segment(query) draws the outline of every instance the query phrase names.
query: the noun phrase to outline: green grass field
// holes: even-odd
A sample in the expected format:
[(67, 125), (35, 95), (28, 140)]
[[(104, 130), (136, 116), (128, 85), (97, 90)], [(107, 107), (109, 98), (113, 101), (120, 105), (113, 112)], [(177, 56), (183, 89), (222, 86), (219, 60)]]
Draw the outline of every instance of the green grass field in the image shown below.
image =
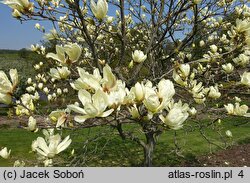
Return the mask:
[[(143, 151), (138, 145), (131, 141), (127, 140), (123, 140), (116, 134), (114, 130), (109, 127), (98, 127), (91, 129), (84, 129), (72, 131), (68, 130), (63, 132), (64, 136), (70, 134), (73, 142), (69, 148), (59, 156), (57, 166), (67, 166), (67, 162), (71, 161), (72, 157), (68, 158), (72, 149), (75, 149), (77, 160), (82, 162), (81, 166), (141, 166), (143, 158)], [(217, 146), (209, 144), (200, 134), (198, 130), (194, 128), (191, 132), (187, 127), (190, 124), (194, 124), (191, 122), (187, 122), (185, 128), (182, 130), (177, 131), (177, 140), (179, 148), (179, 154), (185, 156), (183, 157), (177, 156), (175, 152), (174, 131), (168, 131), (161, 135), (157, 144), (154, 156), (154, 166), (180, 166), (185, 161), (195, 161), (197, 156), (203, 155), (220, 150)], [(32, 166), (36, 165), (36, 155), (30, 152), (31, 150), (31, 142), (39, 136), (43, 136), (41, 132), (35, 133), (28, 132), (22, 129), (11, 128), (0, 128), (0, 146), (6, 146), (12, 150), (11, 157), (9, 160), (0, 159), (0, 166), (12, 166), (14, 161), (18, 159), (26, 162), (27, 166)], [(243, 124), (247, 120), (242, 118), (225, 118), (220, 126), (223, 137), (227, 144), (228, 145), (236, 144), (244, 142), (249, 142), (250, 135), (249, 133), (250, 127), (249, 123)], [(221, 145), (225, 143), (216, 132), (210, 128), (205, 130), (205, 134), (212, 142)], [(233, 134), (232, 140), (225, 136), (225, 130), (229, 129)], [(95, 139), (85, 147), (84, 142), (88, 139)], [(132, 131), (134, 126), (128, 125), (125, 129)], [(206, 124), (206, 120), (201, 122)], [(137, 134), (140, 135), (143, 139), (143, 135)]]

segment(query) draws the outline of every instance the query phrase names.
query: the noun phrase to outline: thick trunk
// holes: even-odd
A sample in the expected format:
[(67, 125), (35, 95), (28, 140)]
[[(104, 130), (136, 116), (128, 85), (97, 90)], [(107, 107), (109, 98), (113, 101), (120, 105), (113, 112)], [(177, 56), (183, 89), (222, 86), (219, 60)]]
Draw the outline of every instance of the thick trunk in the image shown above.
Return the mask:
[(145, 144), (144, 149), (144, 166), (146, 167), (150, 167), (152, 166), (153, 154), (155, 146), (155, 140), (153, 134), (146, 134), (147, 143)]

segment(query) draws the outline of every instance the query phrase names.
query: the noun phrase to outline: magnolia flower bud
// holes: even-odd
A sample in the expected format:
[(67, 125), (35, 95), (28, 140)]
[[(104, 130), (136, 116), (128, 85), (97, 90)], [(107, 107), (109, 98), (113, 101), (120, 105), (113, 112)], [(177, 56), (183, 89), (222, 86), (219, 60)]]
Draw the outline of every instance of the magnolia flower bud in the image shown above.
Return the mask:
[(145, 93), (144, 89), (144, 85), (137, 82), (135, 85), (134, 90), (135, 96), (138, 101), (142, 101), (144, 98)]
[(68, 93), (68, 89), (66, 88), (64, 88), (63, 91), (63, 93)]
[(49, 89), (46, 87), (42, 90), (47, 94), (49, 93)]
[(197, 113), (197, 111), (193, 106), (192, 108), (188, 110), (189, 114), (193, 116)]
[(34, 66), (35, 70), (39, 70), (40, 69), (40, 65), (37, 64)]
[(14, 163), (13, 167), (24, 167), (25, 166), (25, 162), (23, 161), (20, 162), (19, 160), (16, 160)]
[(40, 30), (41, 27), (39, 23), (36, 23), (35, 26), (36, 29)]
[(28, 78), (27, 83), (30, 84), (32, 83), (32, 79), (30, 78)]
[(62, 91), (59, 87), (57, 90), (57, 94), (60, 95), (62, 94)]
[(218, 49), (219, 48), (215, 45), (211, 45), (210, 48), (212, 52), (212, 53), (216, 53)]
[(129, 68), (133, 68), (134, 64), (133, 60), (132, 59), (128, 66)]
[(230, 139), (232, 136), (232, 132), (229, 130), (228, 130), (224, 133), (226, 133), (226, 137), (227, 135)]
[(200, 47), (206, 46), (205, 45), (205, 43), (202, 39), (199, 43)]
[(42, 89), (43, 87), (43, 83), (39, 83), (38, 86), (39, 89)]
[(50, 101), (51, 101), (53, 97), (52, 96), (50, 93), (47, 97), (49, 102)]

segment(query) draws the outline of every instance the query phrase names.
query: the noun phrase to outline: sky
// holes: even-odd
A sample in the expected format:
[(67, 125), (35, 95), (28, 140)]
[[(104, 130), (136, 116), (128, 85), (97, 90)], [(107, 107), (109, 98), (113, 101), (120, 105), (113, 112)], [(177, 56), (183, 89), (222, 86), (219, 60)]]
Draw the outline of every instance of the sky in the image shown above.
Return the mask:
[[(43, 22), (27, 21), (22, 23), (18, 20), (12, 17), (12, 10), (7, 5), (0, 3), (0, 49), (11, 49), (18, 50), (24, 48), (30, 48), (31, 44), (41, 43), (40, 42), (40, 40), (43, 40), (43, 36), (44, 34), (40, 32), (36, 29), (34, 28), (35, 24), (35, 23), (39, 23), (40, 25), (45, 27), (47, 33), (52, 27), (50, 22)], [(108, 15), (114, 15), (115, 13), (113, 7), (110, 7)], [(1, 3), (2, 0), (0, 0)]]
[[(0, 49), (13, 49), (18, 50), (24, 48), (30, 48), (30, 45), (35, 43), (39, 43), (43, 38), (43, 34), (34, 28), (34, 26), (36, 22), (32, 21), (23, 22), (23, 23), (12, 17), (12, 10), (8, 6), (1, 3), (0, 4)], [(41, 23), (41, 25), (44, 25), (45, 27), (49, 27), (49, 24), (45, 25)]]

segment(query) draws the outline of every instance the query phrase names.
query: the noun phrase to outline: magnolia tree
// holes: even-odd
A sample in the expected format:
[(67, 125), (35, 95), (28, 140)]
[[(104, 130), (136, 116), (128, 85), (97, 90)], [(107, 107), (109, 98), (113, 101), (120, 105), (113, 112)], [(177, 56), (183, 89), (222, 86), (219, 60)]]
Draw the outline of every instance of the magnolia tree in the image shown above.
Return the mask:
[[(62, 98), (66, 98), (73, 89), (80, 102), (69, 103), (46, 115), (51, 123), (43, 132), (45, 137), (39, 137), (32, 142), (32, 150), (37, 153), (45, 166), (52, 166), (54, 157), (70, 146), (71, 140), (69, 136), (63, 139), (55, 130), (66, 128), (93, 127), (101, 125), (110, 125), (116, 129), (121, 138), (133, 140), (144, 149), (144, 166), (152, 166), (152, 159), (157, 140), (164, 131), (181, 129), (188, 118), (201, 119), (203, 113), (217, 111), (221, 118), (226, 114), (231, 115), (249, 117), (248, 106), (237, 94), (249, 94), (250, 80), (249, 64), (250, 56), (250, 10), (246, 0), (237, 1), (233, 0), (159, 0), (129, 0), (125, 1), (113, 0), (89, 0), (37, 0), (33, 1), (25, 0), (4, 0), (3, 3), (9, 6), (13, 11), (12, 16), (22, 22), (32, 20), (36, 21), (35, 28), (45, 33), (45, 40), (57, 42), (54, 52), (47, 52), (43, 46), (37, 45), (32, 45), (31, 50), (45, 57), (44, 61), (33, 66), (37, 71), (37, 77), (27, 79), (26, 93), (17, 98), (15, 92), (18, 87), (18, 73), (17, 69), (11, 69), (8, 75), (0, 70), (0, 102), (12, 106), (15, 110), (16, 115), (25, 115), (29, 117), (26, 129), (33, 132), (39, 131), (36, 116), (39, 106), (40, 93), (45, 93), (49, 102), (53, 102)], [(124, 123), (135, 124), (146, 138), (143, 139), (128, 131), (124, 130)], [(51, 21), (53, 28), (49, 32), (42, 26), (43, 21)], [(3, 158), (8, 158), (10, 153), (6, 147), (0, 153)], [(235, 102), (227, 101), (230, 92), (235, 94)], [(50, 63), (50, 70), (43, 69), (45, 63)], [(231, 136), (231, 132), (227, 131), (226, 135)]]

